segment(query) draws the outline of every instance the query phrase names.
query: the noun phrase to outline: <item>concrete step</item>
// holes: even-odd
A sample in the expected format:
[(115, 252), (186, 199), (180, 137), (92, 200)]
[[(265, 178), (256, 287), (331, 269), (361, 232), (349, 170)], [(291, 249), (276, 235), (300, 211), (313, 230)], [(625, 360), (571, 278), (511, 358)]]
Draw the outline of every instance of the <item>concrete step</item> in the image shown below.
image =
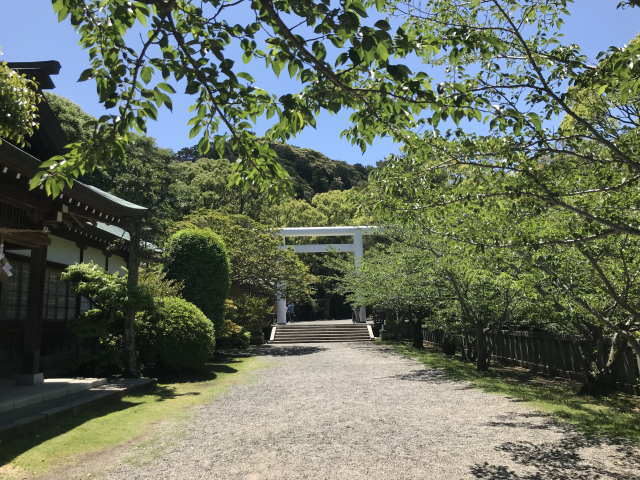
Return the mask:
[(275, 337), (271, 343), (314, 343), (337, 342), (366, 342), (371, 341), (368, 330), (366, 327), (364, 329), (350, 330), (344, 330), (338, 331), (334, 330), (308, 331), (286, 330), (276, 329)]
[(287, 325), (275, 325), (275, 335), (270, 343), (313, 343), (336, 342), (363, 342), (370, 341), (371, 339), (367, 325), (361, 324), (352, 324), (330, 325), (325, 324), (313, 325), (303, 325), (287, 324)]
[(365, 327), (348, 328), (344, 328), (338, 329), (326, 327), (325, 328), (317, 327), (309, 328), (299, 327), (301, 328), (293, 327), (276, 327), (281, 331), (307, 331), (311, 332), (322, 331), (336, 331), (340, 332), (359, 331), (366, 331), (368, 327), (364, 326)]
[(275, 340), (304, 340), (308, 339), (313, 340), (332, 340), (349, 339), (360, 340), (358, 339), (366, 340), (370, 340), (369, 335), (298, 335), (289, 337), (280, 335), (276, 335)]
[(346, 339), (321, 340), (314, 339), (292, 340), (275, 340), (268, 343), (272, 344), (288, 344), (311, 343), (360, 343), (369, 342), (372, 340), (368, 339), (358, 339), (354, 340)]
[(352, 330), (281, 330), (278, 328), (276, 332), (283, 335), (299, 335), (297, 334), (306, 335), (321, 335), (324, 333), (334, 333), (337, 335), (351, 335), (355, 333), (362, 333), (366, 334), (370, 331), (365, 328), (364, 329)]
[(106, 384), (107, 380), (103, 378), (54, 378), (52, 379), (46, 379), (43, 384), (24, 386), (18, 386), (10, 382), (0, 385), (0, 414), (22, 408), (65, 397)]
[(347, 328), (349, 329), (344, 328), (340, 329), (326, 328), (302, 328), (288, 327), (290, 328), (284, 327), (277, 327), (277, 330), (283, 332), (287, 331), (296, 332), (317, 332), (328, 331), (343, 332), (362, 331), (366, 331), (368, 330), (366, 326), (362, 327), (356, 328)]
[(339, 331), (332, 330), (310, 331), (284, 330), (277, 329), (276, 333), (280, 335), (320, 335), (327, 334), (344, 335), (361, 334), (368, 335), (368, 329), (361, 330)]
[(331, 331), (308, 332), (286, 331), (282, 331), (276, 330), (276, 335), (368, 335), (368, 330), (360, 331), (339, 332)]
[(359, 332), (367, 332), (368, 330), (366, 326), (362, 328), (339, 329), (323, 328), (305, 329), (307, 328), (285, 328), (277, 327), (277, 331), (282, 332), (302, 332), (309, 333), (332, 332), (344, 333)]
[(360, 323), (338, 324), (325, 324), (321, 323), (317, 324), (306, 324), (289, 323), (285, 324), (279, 324), (278, 326), (282, 328), (355, 328), (359, 327), (366, 326), (366, 324)]
[(128, 393), (147, 388), (152, 388), (156, 383), (156, 379), (144, 378), (137, 379), (124, 379), (98, 384), (88, 389), (80, 391), (64, 397), (53, 398), (38, 404), (34, 404), (14, 410), (5, 412), (0, 414), (0, 443), (13, 437), (19, 431), (37, 431), (40, 425), (48, 421), (55, 421), (59, 416), (67, 414), (75, 414), (81, 412), (83, 408), (90, 408), (96, 402), (118, 400)]

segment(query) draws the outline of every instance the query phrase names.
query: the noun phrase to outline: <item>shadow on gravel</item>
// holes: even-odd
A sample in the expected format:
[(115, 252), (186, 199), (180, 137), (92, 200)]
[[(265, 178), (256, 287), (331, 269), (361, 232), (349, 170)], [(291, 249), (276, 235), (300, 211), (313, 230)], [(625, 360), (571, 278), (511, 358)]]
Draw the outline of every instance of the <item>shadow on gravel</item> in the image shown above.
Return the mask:
[(390, 379), (408, 381), (412, 381), (434, 383), (453, 383), (454, 381), (444, 371), (429, 369), (417, 370), (402, 374), (395, 375), (383, 378)]
[[(619, 393), (601, 397), (575, 394), (579, 387), (579, 383), (566, 379), (542, 376), (538, 373), (521, 368), (498, 365), (492, 365), (488, 372), (478, 372), (473, 365), (445, 355), (437, 349), (427, 345), (424, 350), (417, 351), (407, 344), (388, 344), (399, 355), (411, 358), (424, 364), (427, 370), (432, 369), (446, 373), (451, 379), (466, 382), (454, 387), (460, 390), (469, 390), (478, 388), (486, 392), (501, 395), (516, 403), (540, 402), (541, 408), (548, 409), (551, 415), (575, 425), (576, 429), (589, 436), (598, 436), (604, 438), (625, 438), (640, 443), (640, 399), (636, 396)], [(381, 351), (388, 352), (388, 348), (380, 348)]]
[(257, 356), (299, 356), (312, 354), (327, 350), (327, 347), (307, 346), (303, 346), (293, 345), (289, 346), (273, 345), (264, 345), (255, 349), (252, 353)]
[[(486, 423), (485, 426), (500, 428), (504, 434), (504, 427), (523, 428), (535, 430), (553, 429), (562, 433), (562, 439), (538, 444), (530, 442), (506, 442), (496, 447), (496, 449), (509, 455), (511, 461), (519, 466), (515, 470), (508, 466), (486, 463), (473, 465), (469, 471), (475, 479), (487, 480), (640, 480), (640, 456), (637, 448), (628, 442), (622, 441), (618, 442), (601, 438), (589, 437), (574, 431), (568, 426), (554, 420), (543, 414), (529, 413), (531, 414), (515, 414), (499, 416), (497, 420)], [(605, 447), (613, 447), (617, 454), (611, 462), (613, 468), (591, 460), (588, 451), (582, 450), (588, 448), (600, 448)], [(540, 417), (538, 421), (533, 419)]]
[[(547, 414), (541, 413), (512, 413), (510, 414), (498, 415), (495, 420), (489, 421), (483, 424), (484, 425), (489, 427), (504, 428), (522, 428), (534, 430), (545, 430), (555, 428), (561, 430), (564, 428), (562, 424), (551, 417)], [(537, 423), (534, 419), (540, 419)]]

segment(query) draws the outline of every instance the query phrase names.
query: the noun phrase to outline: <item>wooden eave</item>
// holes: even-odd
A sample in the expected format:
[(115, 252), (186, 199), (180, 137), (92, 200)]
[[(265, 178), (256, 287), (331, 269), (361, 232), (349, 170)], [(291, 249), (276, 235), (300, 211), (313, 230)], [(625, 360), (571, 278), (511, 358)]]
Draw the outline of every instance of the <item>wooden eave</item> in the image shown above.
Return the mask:
[(54, 60), (49, 61), (27, 62), (9, 62), (8, 67), (31, 78), (37, 82), (41, 89), (51, 89), (56, 87), (50, 77), (52, 75), (57, 75), (60, 71), (61, 67), (60, 63)]
[[(71, 188), (66, 188), (57, 199), (50, 199), (51, 201), (60, 200), (68, 206), (102, 221), (118, 224), (127, 219), (138, 219), (144, 217), (148, 210), (144, 207), (126, 201), (94, 187), (76, 181)], [(39, 169), (40, 161), (28, 153), (4, 140), (0, 145), (0, 174), (8, 174), (15, 175), (17, 179), (24, 178), (28, 179), (33, 177)]]

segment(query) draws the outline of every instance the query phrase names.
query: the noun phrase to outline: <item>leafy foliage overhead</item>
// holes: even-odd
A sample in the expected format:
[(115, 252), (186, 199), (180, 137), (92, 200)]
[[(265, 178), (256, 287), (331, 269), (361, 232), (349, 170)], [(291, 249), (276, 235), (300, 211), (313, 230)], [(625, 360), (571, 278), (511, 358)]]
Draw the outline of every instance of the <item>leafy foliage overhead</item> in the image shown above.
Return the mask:
[[(53, 0), (52, 5), (60, 20), (68, 19), (79, 35), (81, 44), (89, 53), (90, 65), (80, 76), (80, 80), (94, 79), (101, 104), (114, 112), (99, 118), (94, 125), (93, 141), (70, 145), (64, 164), (61, 157), (52, 159), (53, 171), (48, 175), (43, 172), (32, 181), (34, 186), (44, 181), (49, 191), (57, 193), (63, 181), (92, 169), (101, 161), (96, 155), (122, 155), (122, 147), (131, 131), (145, 132), (147, 121), (156, 119), (159, 107), (173, 108), (172, 97), (180, 87), (193, 98), (190, 136), (199, 138), (199, 149), (204, 155), (213, 148), (221, 158), (229, 148), (236, 159), (236, 181), (257, 182), (285, 177), (285, 171), (276, 161), (270, 142), (285, 141), (307, 126), (314, 126), (317, 114), (322, 110), (336, 112), (344, 107), (377, 112), (380, 117), (392, 119), (406, 114), (403, 104), (420, 96), (419, 82), (406, 82), (411, 72), (407, 66), (393, 63), (392, 55), (404, 56), (414, 49), (414, 39), (402, 28), (394, 29), (381, 12), (385, 9), (385, 2), (352, 0), (342, 4), (304, 0), (263, 0), (232, 2), (220, 0), (149, 0), (105, 2), (101, 0)], [(252, 76), (237, 65), (239, 55), (244, 62), (261, 62), (277, 76), (285, 70), (302, 88), (278, 97), (257, 87)], [(258, 138), (253, 131), (254, 124), (264, 118), (274, 120), (264, 139)], [(386, 98), (384, 108), (375, 108)]]
[[(344, 217), (347, 211), (355, 206), (351, 193), (345, 193), (343, 198), (336, 193), (327, 192), (328, 188), (347, 188), (365, 185), (370, 168), (330, 159), (312, 150), (276, 144), (271, 146), (278, 152), (278, 160), (290, 173), (296, 195), (306, 201), (295, 202), (295, 207), (282, 209), (283, 215), (272, 213), (278, 206), (289, 203), (289, 196), (264, 196), (259, 186), (229, 184), (234, 171), (233, 161), (216, 158), (213, 152), (202, 158), (196, 147), (185, 148), (174, 154), (169, 150), (158, 147), (152, 138), (134, 134), (125, 148), (126, 154), (124, 158), (99, 167), (91, 173), (80, 177), (83, 181), (148, 208), (150, 212), (147, 221), (149, 239), (158, 244), (162, 244), (166, 232), (172, 223), (203, 208), (223, 211), (232, 214), (243, 214), (262, 219), (268, 224), (278, 226), (291, 224), (284, 211), (294, 216), (296, 210), (313, 210), (308, 203), (317, 193), (324, 192), (323, 208), (337, 208), (331, 220), (321, 215), (304, 220), (310, 224), (324, 225), (328, 222), (339, 222), (338, 217)], [(71, 101), (51, 93), (44, 93), (47, 101), (56, 115), (68, 139), (74, 143), (91, 136), (89, 125), (94, 119)], [(273, 222), (274, 218), (280, 218), (281, 223)], [(331, 198), (331, 206), (326, 202)]]
[(38, 105), (42, 99), (36, 82), (16, 72), (5, 63), (0, 63), (0, 143), (3, 138), (20, 146), (25, 145), (26, 140), (33, 135), (38, 127)]

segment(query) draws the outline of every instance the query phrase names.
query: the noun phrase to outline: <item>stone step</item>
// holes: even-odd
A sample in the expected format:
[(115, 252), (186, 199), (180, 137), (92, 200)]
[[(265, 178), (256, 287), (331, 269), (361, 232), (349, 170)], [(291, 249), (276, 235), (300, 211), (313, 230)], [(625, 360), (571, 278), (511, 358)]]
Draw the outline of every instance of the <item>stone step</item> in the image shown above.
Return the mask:
[(363, 323), (352, 323), (334, 324), (322, 322), (315, 323), (295, 322), (290, 322), (285, 324), (277, 324), (278, 326), (285, 327), (312, 327), (310, 328), (319, 327), (346, 328), (351, 327), (357, 327), (367, 325)]
[(323, 324), (315, 325), (275, 325), (275, 338), (269, 343), (313, 343), (336, 342), (363, 342), (370, 341), (371, 339), (367, 325), (359, 324), (352, 324), (330, 325)]
[(268, 343), (272, 344), (288, 344), (311, 343), (345, 343), (368, 342), (372, 341), (368, 338), (366, 339), (343, 339), (321, 340), (315, 339), (291, 340), (275, 340)]
[(144, 378), (137, 378), (133, 379), (122, 379), (98, 384), (88, 389), (76, 392), (64, 397), (53, 398), (38, 404), (34, 404), (0, 414), (0, 445), (4, 441), (12, 438), (20, 431), (37, 432), (41, 425), (49, 421), (54, 422), (62, 415), (79, 413), (84, 408), (89, 408), (97, 402), (118, 400), (129, 393), (147, 388), (153, 388), (156, 383), (156, 379)]
[(332, 329), (328, 328), (318, 329), (308, 329), (286, 328), (279, 328), (278, 326), (277, 331), (280, 332), (300, 332), (309, 333), (332, 332), (343, 333), (362, 332), (366, 332), (369, 330), (365, 327), (363, 328), (345, 329)]
[(0, 414), (14, 410), (40, 404), (47, 401), (65, 397), (106, 384), (108, 379), (100, 378), (55, 378), (53, 379), (46, 379), (43, 384), (25, 386), (5, 385), (4, 388), (0, 388)]
[(323, 330), (327, 329), (344, 331), (365, 329), (368, 327), (365, 325), (354, 325), (352, 326), (277, 326), (278, 329), (285, 330), (308, 330), (312, 331), (319, 330)]
[(325, 332), (332, 332), (344, 334), (352, 333), (356, 332), (368, 332), (368, 330), (365, 326), (365, 328), (351, 329), (288, 329), (276, 328), (276, 332), (297, 333), (304, 333), (313, 334)]
[(364, 329), (352, 330), (345, 331), (331, 330), (319, 330), (315, 331), (301, 330), (284, 330), (278, 329), (276, 330), (277, 334), (295, 334), (316, 335), (328, 333), (333, 334), (343, 335), (352, 334), (368, 334), (368, 329)]
[(281, 338), (290, 337), (369, 337), (369, 332), (344, 333), (330, 333), (332, 332), (324, 333), (305, 334), (299, 333), (280, 333), (276, 332), (276, 337), (283, 337)]
[(303, 336), (280, 336), (276, 334), (274, 341), (298, 342), (301, 341), (368, 341), (372, 339), (367, 335), (325, 335)]
[(309, 340), (370, 340), (370, 337), (366, 336), (310, 336), (288, 337), (282, 337), (276, 336), (275, 341), (286, 341)]

